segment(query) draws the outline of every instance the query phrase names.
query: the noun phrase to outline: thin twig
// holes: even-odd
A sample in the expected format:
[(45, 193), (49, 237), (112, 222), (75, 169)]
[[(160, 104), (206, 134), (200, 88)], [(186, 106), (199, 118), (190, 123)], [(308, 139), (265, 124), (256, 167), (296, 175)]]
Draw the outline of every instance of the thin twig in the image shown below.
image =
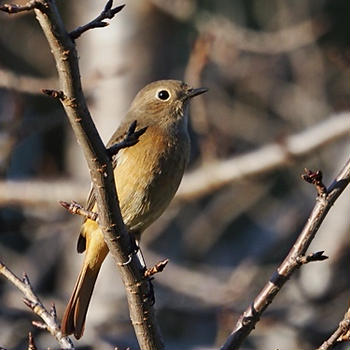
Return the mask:
[(74, 349), (74, 346), (72, 342), (69, 337), (65, 337), (61, 332), (60, 328), (55, 319), (46, 309), (40, 300), (36, 295), (33, 290), (27, 275), (25, 273), (22, 280), (20, 279), (5, 266), (5, 264), (0, 261), (0, 273), (19, 289), (24, 295), (24, 302), (27, 306), (31, 308), (33, 312), (39, 316), (44, 322), (47, 330), (55, 337), (60, 345), (61, 349)]
[(324, 255), (324, 251), (319, 251), (319, 252), (308, 254), (310, 255), (304, 256), (300, 256), (296, 258), (296, 262), (300, 264), (301, 265), (306, 264), (310, 262), (322, 261), (328, 259), (328, 258), (329, 257)]
[(323, 184), (322, 179), (323, 175), (321, 171), (320, 170), (316, 171), (313, 171), (305, 168), (305, 173), (301, 175), (302, 179), (309, 183), (313, 184), (317, 190), (318, 196), (322, 196), (326, 195), (327, 189), (325, 185)]
[[(325, 195), (316, 197), (316, 203), (306, 223), (297, 240), (284, 260), (250, 306), (242, 313), (233, 330), (220, 350), (229, 350), (238, 349), (246, 338), (254, 328), (256, 324), (265, 310), (271, 303), (282, 287), (291, 276), (295, 270), (301, 266), (303, 262), (308, 260), (305, 254), (325, 217), (333, 204), (349, 183), (350, 179), (350, 159), (345, 165), (331, 185), (328, 188)], [(323, 253), (319, 252), (314, 254), (312, 259), (318, 258), (318, 260), (323, 260)]]
[(84, 209), (84, 207), (77, 203), (78, 202), (73, 201), (70, 203), (68, 203), (64, 201), (59, 201), (59, 204), (72, 214), (75, 215), (79, 215), (91, 220), (96, 221), (97, 221), (98, 217), (98, 213)]
[(91, 29), (104, 27), (109, 25), (109, 23), (102, 20), (107, 19), (111, 19), (119, 12), (123, 9), (125, 5), (121, 5), (114, 8), (112, 8), (113, 2), (113, 0), (109, 0), (106, 4), (103, 10), (100, 14), (100, 15), (88, 23), (75, 29), (69, 33), (70, 36), (72, 40), (74, 40), (81, 36), (83, 33)]
[(63, 100), (66, 98), (66, 97), (63, 92), (63, 91), (52, 89), (42, 89), (41, 91), (48, 96), (56, 99)]
[(167, 264), (168, 264), (169, 260), (170, 259), (165, 259), (159, 262), (151, 268), (149, 268), (144, 272), (145, 277), (150, 277), (157, 273), (162, 272)]
[(338, 327), (332, 335), (325, 341), (323, 343), (317, 350), (327, 350), (331, 349), (336, 345), (341, 342), (345, 341), (349, 341), (350, 329), (350, 307), (345, 314), (343, 320), (340, 322)]

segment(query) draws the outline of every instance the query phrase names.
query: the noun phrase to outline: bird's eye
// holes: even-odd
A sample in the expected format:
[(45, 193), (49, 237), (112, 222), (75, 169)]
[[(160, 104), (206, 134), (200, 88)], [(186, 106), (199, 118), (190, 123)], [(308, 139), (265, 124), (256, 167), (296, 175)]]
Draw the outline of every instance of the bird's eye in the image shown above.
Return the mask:
[(159, 98), (161, 100), (165, 101), (169, 99), (170, 97), (170, 93), (166, 90), (160, 90), (157, 94), (157, 98)]

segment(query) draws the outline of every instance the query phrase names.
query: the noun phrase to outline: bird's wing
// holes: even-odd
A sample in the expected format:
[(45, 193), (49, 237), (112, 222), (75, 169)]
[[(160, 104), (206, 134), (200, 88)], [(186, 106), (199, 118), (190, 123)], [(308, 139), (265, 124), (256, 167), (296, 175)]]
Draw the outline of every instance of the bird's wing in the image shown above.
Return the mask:
[[(106, 146), (108, 148), (116, 143), (121, 141), (126, 135), (131, 124), (134, 120), (129, 116), (127, 116), (111, 137)], [(77, 251), (80, 253), (84, 252), (86, 248), (86, 241), (83, 230), (83, 224), (88, 220), (84, 217), (82, 224), (77, 244)], [(90, 211), (94, 208), (96, 201), (94, 192), (92, 183), (87, 199), (85, 209)], [(117, 166), (117, 157), (113, 157), (112, 163), (113, 169)]]

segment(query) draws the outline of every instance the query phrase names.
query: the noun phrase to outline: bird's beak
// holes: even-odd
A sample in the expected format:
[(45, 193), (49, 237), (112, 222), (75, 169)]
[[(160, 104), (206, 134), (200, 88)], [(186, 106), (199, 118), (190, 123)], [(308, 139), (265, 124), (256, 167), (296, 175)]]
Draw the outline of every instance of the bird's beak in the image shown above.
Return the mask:
[(204, 93), (208, 91), (208, 89), (203, 87), (201, 88), (189, 89), (187, 93), (187, 98), (191, 98), (199, 95)]

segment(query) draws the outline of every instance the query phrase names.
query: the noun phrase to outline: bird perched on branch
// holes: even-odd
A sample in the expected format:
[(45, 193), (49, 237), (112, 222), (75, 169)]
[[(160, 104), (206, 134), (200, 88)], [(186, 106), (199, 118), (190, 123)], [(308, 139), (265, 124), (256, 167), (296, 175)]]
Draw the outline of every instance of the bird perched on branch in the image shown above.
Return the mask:
[[(136, 120), (139, 127), (147, 127), (145, 133), (141, 136), (137, 144), (119, 151), (114, 162), (114, 174), (117, 192), (122, 216), (128, 232), (134, 236), (136, 241), (140, 240), (141, 233), (163, 213), (176, 193), (189, 159), (190, 147), (190, 141), (188, 131), (188, 105), (191, 98), (208, 91), (204, 88), (195, 89), (180, 81), (174, 80), (161, 80), (146, 85), (135, 97), (128, 112), (119, 127), (106, 145), (110, 147), (121, 141), (126, 134), (131, 123)], [(85, 252), (84, 262), (73, 291), (63, 316), (61, 328), (64, 335), (73, 334), (78, 339), (82, 336), (88, 308), (97, 276), (108, 251), (103, 234), (96, 222), (88, 219), (83, 222), (78, 242), (77, 249), (79, 253)], [(86, 209), (96, 211), (97, 209), (93, 191), (91, 191), (88, 200)]]

